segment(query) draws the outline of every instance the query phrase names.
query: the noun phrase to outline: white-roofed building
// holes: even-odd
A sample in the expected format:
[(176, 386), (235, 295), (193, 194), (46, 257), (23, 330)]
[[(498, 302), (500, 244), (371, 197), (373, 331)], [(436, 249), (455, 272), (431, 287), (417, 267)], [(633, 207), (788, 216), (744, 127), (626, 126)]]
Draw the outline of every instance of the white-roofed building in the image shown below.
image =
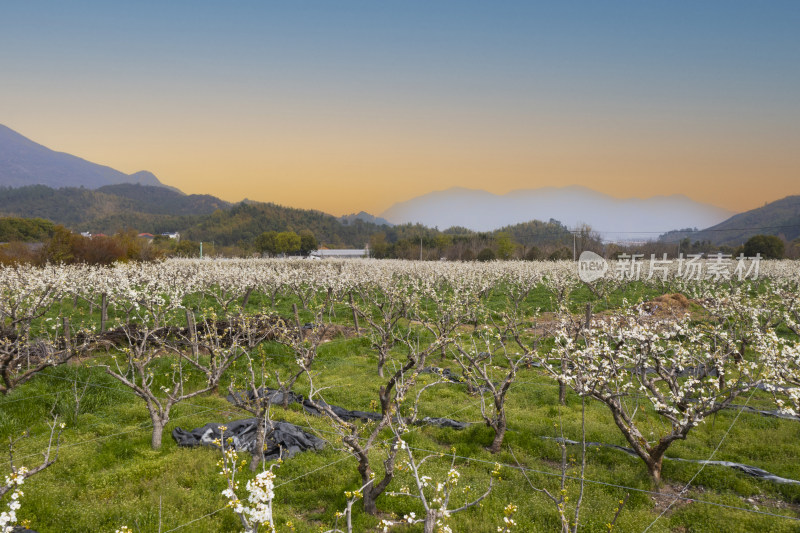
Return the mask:
[(320, 249), (310, 252), (309, 258), (315, 259), (338, 258), (364, 258), (369, 257), (369, 248), (367, 247), (364, 249)]

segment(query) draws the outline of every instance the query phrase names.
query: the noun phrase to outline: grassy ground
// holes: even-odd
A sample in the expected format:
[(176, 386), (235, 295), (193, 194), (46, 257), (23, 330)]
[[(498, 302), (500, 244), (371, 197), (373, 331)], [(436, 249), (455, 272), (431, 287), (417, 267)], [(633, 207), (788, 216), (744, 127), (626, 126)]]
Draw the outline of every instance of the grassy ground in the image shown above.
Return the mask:
[[(125, 523), (135, 532), (177, 531), (212, 532), (241, 530), (241, 526), (221, 494), (226, 484), (217, 464), (221, 453), (210, 448), (182, 449), (167, 434), (159, 451), (150, 449), (150, 421), (144, 403), (97, 366), (111, 357), (100, 353), (94, 358), (48, 370), (0, 400), (0, 438), (6, 439), (30, 429), (30, 438), (20, 441), (15, 450), (15, 464), (37, 465), (50, 433), (45, 423), (53, 412), (67, 424), (56, 464), (27, 481), (19, 516), (40, 532), (111, 532)], [(405, 438), (420, 457), (432, 452), (446, 455), (426, 464), (423, 474), (442, 481), (454, 454), (461, 477), (454, 501), (458, 504), (483, 492), (496, 462), (504, 466), (491, 494), (480, 506), (451, 517), (453, 531), (494, 532), (501, 523), (505, 505), (516, 504), (518, 531), (552, 531), (560, 529), (557, 509), (545, 496), (528, 485), (558, 493), (561, 450), (556, 442), (541, 437), (580, 439), (581, 399), (569, 394), (566, 407), (558, 407), (558, 386), (535, 368), (522, 370), (508, 397), (507, 412), (509, 427), (503, 451), (493, 456), (486, 450), (494, 434), (481, 421), (479, 397), (468, 395), (463, 384), (445, 384), (426, 390), (420, 416), (442, 416), (476, 423), (463, 431), (426, 426), (416, 427)], [(665, 461), (663, 497), (656, 494), (641, 460), (609, 448), (589, 448), (587, 456), (586, 482), (580, 520), (583, 531), (606, 531), (622, 498), (629, 498), (617, 521), (616, 531), (677, 531), (799, 531), (800, 522), (763, 513), (800, 517), (800, 486), (760, 481), (732, 469), (699, 464)], [(272, 418), (305, 426), (330, 442), (323, 451), (302, 453), (277, 468), (275, 509), (278, 531), (318, 532), (333, 527), (335, 512), (345, 509), (345, 492), (361, 486), (354, 459), (344, 452), (326, 419), (307, 416), (298, 405), (273, 408)], [(800, 423), (725, 410), (694, 430), (686, 441), (675, 443), (668, 456), (706, 460), (719, 445), (714, 459), (747, 463), (787, 478), (800, 479)], [(339, 337), (321, 347), (315, 366), (327, 402), (353, 409), (374, 410), (377, 397), (376, 360), (366, 339)], [(176, 405), (167, 431), (248, 417), (224, 400), (227, 381), (219, 391)], [(365, 516), (356, 504), (354, 531), (374, 531), (380, 518), (424, 513), (418, 501), (383, 495), (378, 502), (382, 517)], [(589, 401), (586, 405), (586, 440), (626, 445), (604, 405)], [(576, 291), (571, 304), (579, 313), (586, 301), (595, 301), (597, 310), (653, 296), (642, 287), (630, 287), (600, 303), (593, 294)], [(287, 373), (293, 356), (276, 343), (265, 343), (258, 349), (268, 357), (270, 368)], [(552, 296), (541, 288), (530, 294), (527, 305), (552, 311)], [(760, 392), (736, 402), (772, 409), (769, 398)], [(569, 447), (569, 476), (579, 476), (579, 447)], [(673, 506), (657, 521), (673, 495), (692, 479), (691, 488)], [(579, 480), (567, 481), (569, 514), (579, 491)], [(349, 325), (352, 316), (346, 308), (338, 307), (333, 321)], [(641, 405), (641, 415), (654, 431), (662, 424)], [(408, 472), (400, 472), (390, 491), (412, 483)], [(279, 300), (277, 311), (290, 317), (292, 300)], [(269, 306), (269, 299), (253, 294), (250, 306)], [(430, 362), (458, 370), (452, 361), (437, 357)], [(308, 384), (301, 379), (296, 390), (306, 394)], [(433, 375), (422, 375), (419, 386), (434, 380)], [(312, 320), (312, 315), (301, 310), (301, 321)], [(419, 525), (392, 531), (421, 531)], [(74, 313), (68, 301), (60, 313)], [(527, 479), (515, 465), (527, 467)], [(231, 375), (242, 375), (240, 364)]]

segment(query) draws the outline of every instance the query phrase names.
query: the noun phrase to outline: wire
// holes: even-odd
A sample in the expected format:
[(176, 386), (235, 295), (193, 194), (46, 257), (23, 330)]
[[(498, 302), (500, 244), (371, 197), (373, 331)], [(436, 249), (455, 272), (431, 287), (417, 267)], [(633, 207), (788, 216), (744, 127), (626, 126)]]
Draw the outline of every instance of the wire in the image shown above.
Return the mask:
[(214, 515), (215, 514), (228, 508), (227, 505), (223, 507), (211, 512), (207, 514), (180, 525), (172, 529), (164, 531), (164, 533), (169, 533), (183, 528), (191, 524)]
[[(789, 225), (781, 225), (743, 228), (734, 228), (714, 229), (710, 228), (706, 229), (685, 229), (661, 231), (605, 231), (592, 229), (593, 232), (601, 233), (622, 234), (665, 234), (670, 232), (683, 233), (696, 233), (717, 232), (740, 231), (756, 231), (768, 229), (780, 229), (800, 227), (800, 224), (791, 224)], [(574, 232), (578, 233), (578, 230), (571, 230)]]
[[(501, 466), (517, 470), (550, 476), (559, 477), (578, 481), (582, 478), (559, 473), (539, 470), (521, 466), (456, 455), (454, 457), (468, 461), (477, 462), (493, 465), (499, 464)], [(680, 499), (689, 502), (701, 503), (726, 508), (783, 518), (791, 520), (800, 521), (800, 518), (757, 510), (717, 503), (705, 500), (676, 496), (676, 499)], [(631, 487), (585, 478), (582, 480), (587, 483), (634, 491), (649, 494), (660, 497), (664, 497), (668, 495), (657, 492)], [(440, 455), (442, 452), (408, 446), (413, 450)], [(445, 453), (446, 456), (453, 457), (454, 455)]]
[[(684, 494), (691, 484), (713, 458), (716, 453), (720, 448), (739, 418), (741, 414), (747, 406), (750, 400), (757, 389), (753, 388), (744, 405), (739, 410), (734, 419), (731, 423), (728, 429), (708, 458), (679, 493), (679, 495)], [(651, 524), (646, 527), (642, 532), (645, 533), (650, 530), (650, 529), (677, 501), (677, 497), (655, 518)]]
[[(648, 527), (646, 531), (655, 524), (672, 505), (679, 500), (701, 503), (731, 509), (794, 520), (800, 520), (794, 517), (712, 502), (679, 496), (675, 496), (673, 501)], [(131, 433), (149, 428), (151, 423), (147, 422), (135, 428), (116, 433), (65, 445), (64, 448), (80, 446), (89, 443)], [(285, 485), (351, 458), (349, 454), (334, 461), (276, 485), (276, 488)], [(665, 495), (656, 492), (584, 478), (585, 482), (655, 495), (662, 497)], [(127, 392), (136, 395), (133, 391), (94, 383), (42, 374), (52, 378), (70, 382), (74, 382), (117, 391)], [(217, 408), (208, 408), (187, 402), (183, 402), (188, 406), (201, 408), (201, 410), (174, 418), (170, 421), (177, 420), (212, 411), (218, 412), (227, 410), (227, 407)], [(718, 450), (749, 402), (755, 391), (752, 391), (746, 402), (738, 412), (733, 422), (710, 456), (709, 461)], [(561, 476), (562, 474), (544, 471), (514, 465), (499, 463), (506, 467), (551, 476)], [(166, 531), (166, 533), (180, 529), (224, 510), (226, 506)], [(466, 404), (446, 415), (448, 419), (458, 413), (478, 405), (479, 399)], [(533, 383), (546, 386), (555, 386), (555, 384), (541, 383), (538, 379), (512, 383), (511, 389)], [(687, 484), (679, 494), (683, 494), (707, 464), (704, 464)], [(455, 456), (461, 459), (489, 464), (496, 463), (480, 459), (461, 456)], [(321, 430), (308, 425), (309, 429), (323, 433), (336, 434), (335, 432)], [(422, 423), (409, 430), (410, 431), (432, 425), (429, 423)], [(420, 448), (411, 447), (415, 450), (430, 453), (442, 453)], [(19, 457), (21, 459), (41, 455), (36, 453)], [(60, 393), (55, 392), (43, 394), (38, 396), (46, 396)], [(576, 480), (580, 478), (564, 475), (567, 478)], [(19, 401), (24, 398), (20, 398), (12, 401)], [(335, 364), (330, 366), (335, 367), (340, 365)], [(389, 442), (389, 438), (383, 442)]]
[(312, 474), (339, 463), (351, 457), (349, 454), (345, 456), (325, 465), (285, 481), (274, 486), (277, 488), (295, 481)]

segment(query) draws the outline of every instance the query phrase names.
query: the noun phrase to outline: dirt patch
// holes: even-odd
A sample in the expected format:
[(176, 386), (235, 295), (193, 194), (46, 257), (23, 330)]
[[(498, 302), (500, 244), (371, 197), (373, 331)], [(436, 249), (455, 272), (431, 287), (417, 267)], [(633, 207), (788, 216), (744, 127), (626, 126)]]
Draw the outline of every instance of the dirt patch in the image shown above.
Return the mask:
[[(651, 494), (650, 498), (654, 503), (653, 512), (659, 514), (669, 507), (668, 516), (676, 510), (694, 503), (694, 500), (704, 500), (703, 495), (707, 490), (702, 486), (694, 486), (681, 496), (682, 485), (672, 484), (667, 484), (662, 487), (660, 494)], [(755, 495), (750, 497), (741, 496), (741, 507), (767, 511), (788, 510), (796, 513), (800, 512), (800, 505), (761, 495)]]
[(800, 513), (800, 504), (792, 503), (768, 497), (764, 495), (756, 495), (742, 499), (745, 506), (751, 506), (754, 510), (767, 509), (786, 509), (791, 510), (796, 513)]
[(642, 310), (648, 313), (655, 318), (676, 318), (681, 317), (691, 309), (692, 300), (688, 299), (685, 295), (678, 293), (660, 295), (652, 300), (645, 302), (641, 305)]
[[(675, 510), (693, 503), (691, 497), (688, 492), (683, 494), (680, 493), (684, 489), (684, 485), (670, 484), (665, 484), (661, 489), (660, 494), (651, 494), (650, 498), (654, 503), (653, 511), (659, 514), (669, 507), (668, 515)], [(692, 493), (696, 495), (704, 493), (705, 489), (701, 486), (692, 487)]]
[[(644, 323), (655, 323), (680, 319), (686, 314), (696, 310), (697, 306), (702, 307), (700, 302), (688, 298), (684, 295), (679, 293), (671, 293), (662, 295), (641, 304), (640, 308), (643, 316), (639, 318)], [(559, 329), (561, 322), (557, 312), (544, 312), (539, 315), (530, 319), (531, 326), (527, 330), (536, 336), (545, 337), (549, 336)], [(618, 312), (615, 310), (607, 310), (592, 314), (592, 320), (596, 323), (605, 323)], [(573, 327), (580, 327), (585, 321), (585, 315), (581, 313), (570, 316)]]
[(322, 332), (322, 341), (325, 342), (340, 337), (347, 339), (352, 338), (357, 336), (355, 328), (348, 326), (333, 324), (326, 324)]

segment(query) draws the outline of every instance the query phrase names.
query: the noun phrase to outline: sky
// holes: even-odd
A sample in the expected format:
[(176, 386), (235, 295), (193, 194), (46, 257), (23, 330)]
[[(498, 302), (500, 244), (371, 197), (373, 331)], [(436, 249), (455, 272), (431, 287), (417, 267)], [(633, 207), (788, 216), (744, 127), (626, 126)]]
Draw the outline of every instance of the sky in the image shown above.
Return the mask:
[(621, 198), (679, 194), (738, 212), (800, 191), (800, 1), (708, 1), (413, 1), (139, 1), (135, 2), (4, 0), (0, 22), (0, 123), (46, 146), (130, 173), (145, 169), (187, 193), (208, 193), (233, 202), (244, 198), (324, 211), (337, 215), (361, 211), (379, 214), (396, 202), (455, 185), (498, 193), (549, 186), (583, 185)]

